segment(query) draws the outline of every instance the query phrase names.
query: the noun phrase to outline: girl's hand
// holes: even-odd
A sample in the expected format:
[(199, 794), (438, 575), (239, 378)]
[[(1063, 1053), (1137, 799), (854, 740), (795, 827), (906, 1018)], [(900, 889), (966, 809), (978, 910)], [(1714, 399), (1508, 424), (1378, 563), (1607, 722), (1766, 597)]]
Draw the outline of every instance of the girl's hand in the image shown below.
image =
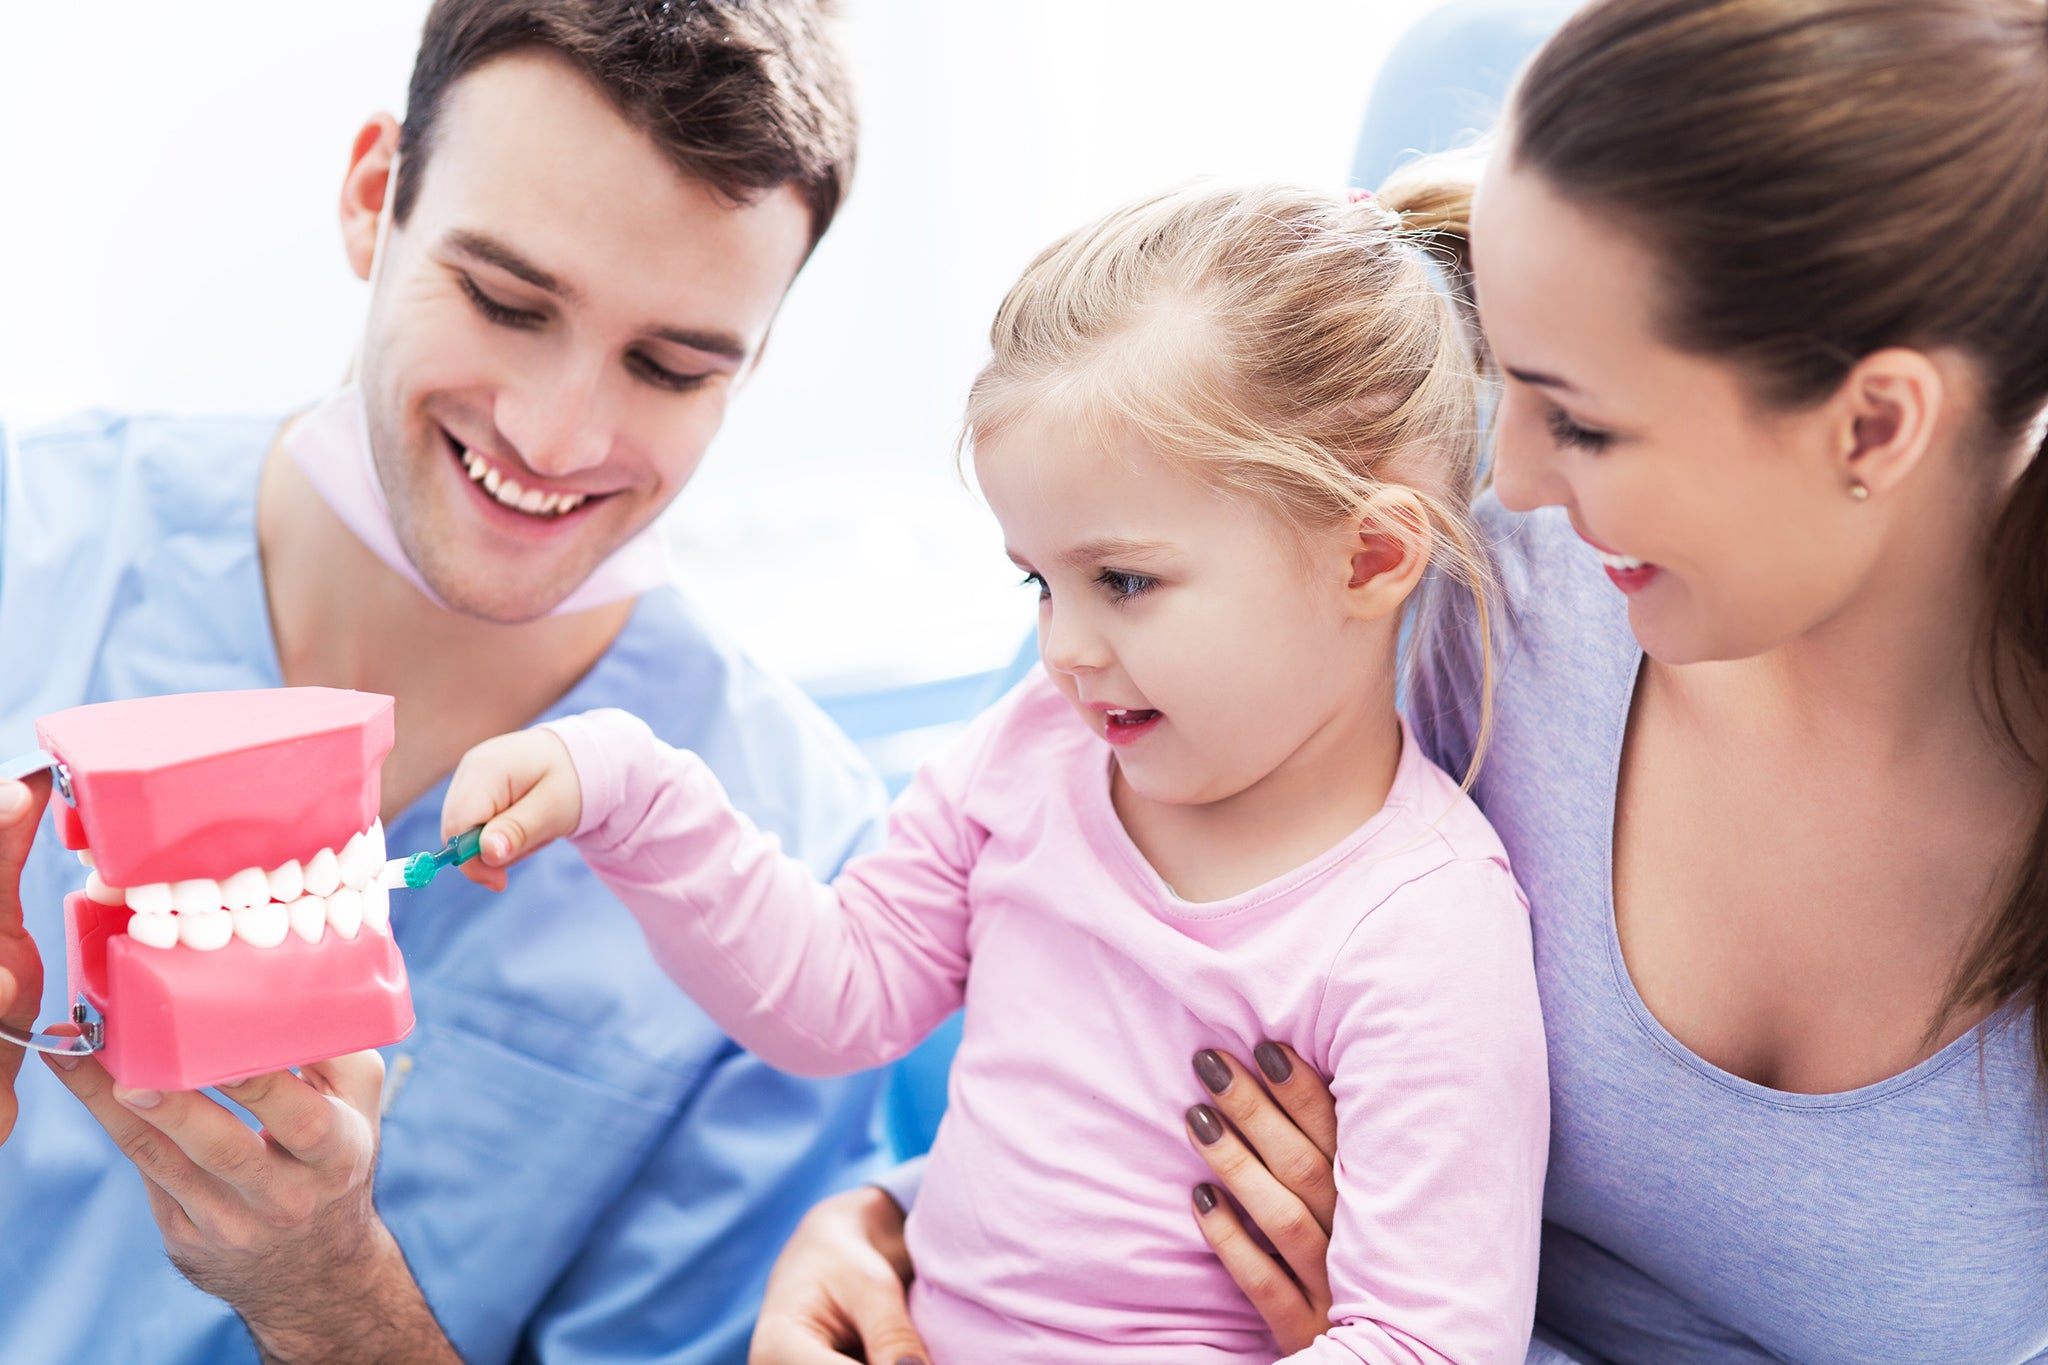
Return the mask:
[[(1330, 1230), (1338, 1200), (1333, 1168), (1337, 1128), (1334, 1102), (1325, 1083), (1284, 1044), (1263, 1043), (1254, 1052), (1264, 1084), (1236, 1060), (1212, 1049), (1196, 1054), (1193, 1066), (1211, 1098), (1187, 1112), (1190, 1139), (1215, 1173), (1221, 1186), (1203, 1183), (1192, 1192), (1198, 1225), (1229, 1273), (1265, 1320), (1286, 1356), (1305, 1348), (1327, 1329), (1331, 1299), (1326, 1268)], [(1240, 1207), (1278, 1251), (1270, 1254), (1252, 1238), (1237, 1215)]]
[(910, 1322), (905, 1289), (913, 1271), (904, 1242), (905, 1214), (890, 1195), (877, 1187), (865, 1187), (824, 1199), (806, 1215), (777, 1260), (767, 1286), (749, 1354), (749, 1365), (846, 1365), (857, 1358), (885, 1365), (919, 1365), (930, 1358)]
[(506, 887), (505, 867), (557, 838), (574, 834), (582, 809), (580, 785), (568, 749), (551, 730), (531, 729), (490, 739), (470, 750), (456, 767), (444, 805), (441, 834), (447, 839), (482, 823), (485, 827), (478, 857), (462, 865), (462, 871), (474, 881), (500, 891)]

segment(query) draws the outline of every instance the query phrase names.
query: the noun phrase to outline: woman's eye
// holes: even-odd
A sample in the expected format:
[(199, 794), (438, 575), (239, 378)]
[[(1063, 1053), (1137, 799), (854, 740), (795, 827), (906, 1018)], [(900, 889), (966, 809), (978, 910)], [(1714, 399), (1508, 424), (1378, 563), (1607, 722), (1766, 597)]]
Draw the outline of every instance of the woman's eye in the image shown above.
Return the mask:
[(1126, 601), (1136, 597), (1156, 586), (1158, 580), (1147, 576), (1105, 568), (1098, 576), (1097, 582), (1106, 588), (1117, 601)]
[(657, 387), (679, 392), (689, 391), (701, 387), (708, 378), (708, 374), (686, 374), (669, 370), (641, 352), (628, 352), (627, 361), (628, 367), (641, 379)]
[(1051, 597), (1049, 587), (1044, 579), (1039, 574), (1027, 571), (1019, 586), (1031, 587), (1035, 589), (1040, 600), (1047, 600)]
[(1606, 450), (1614, 439), (1611, 433), (1587, 427), (1575, 421), (1561, 409), (1553, 407), (1547, 413), (1547, 425), (1553, 441), (1559, 446), (1581, 449), (1596, 453)]

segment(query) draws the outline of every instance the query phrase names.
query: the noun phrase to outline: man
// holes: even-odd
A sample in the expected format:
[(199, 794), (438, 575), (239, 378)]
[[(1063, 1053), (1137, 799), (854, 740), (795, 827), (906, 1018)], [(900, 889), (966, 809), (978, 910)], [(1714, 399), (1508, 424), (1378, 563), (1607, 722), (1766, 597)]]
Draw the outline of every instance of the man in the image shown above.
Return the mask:
[[(340, 205), (348, 261), (373, 286), (354, 384), (314, 414), (326, 445), (278, 422), (80, 420), (0, 447), (0, 757), (32, 746), (34, 717), (73, 704), (164, 692), (313, 684), (395, 695), (398, 742), (383, 770), (383, 817), (394, 852), (435, 845), (445, 776), (472, 742), (557, 712), (623, 705), (710, 761), (741, 806), (824, 873), (864, 839), (881, 794), (855, 754), (801, 698), (706, 631), (671, 587), (645, 588), (640, 536), (688, 479), (761, 352), (782, 295), (837, 209), (851, 166), (855, 128), (843, 75), (812, 0), (439, 0), (427, 21), (403, 127), (380, 115), (357, 135)], [(858, 1178), (871, 1158), (872, 1081), (796, 1082), (741, 1054), (654, 969), (632, 919), (566, 849), (493, 895), (456, 878), (393, 900), (420, 1025), (382, 1064), (369, 1053), (226, 1088), (264, 1133), (208, 1095), (118, 1091), (95, 1061), (27, 1066), (14, 1131), (0, 1151), (0, 1360), (31, 1362), (662, 1360), (739, 1361), (765, 1265), (809, 1201)], [(39, 971), (19, 918), (46, 955), (63, 942), (60, 902), (83, 873), (52, 839), (26, 844), (49, 787), (0, 782), (0, 1014), (17, 1027), (36, 1013)], [(41, 1017), (63, 1015), (63, 972), (52, 960)], [(373, 497), (345, 494), (350, 450)], [(0, 1083), (20, 1060), (0, 1047)]]

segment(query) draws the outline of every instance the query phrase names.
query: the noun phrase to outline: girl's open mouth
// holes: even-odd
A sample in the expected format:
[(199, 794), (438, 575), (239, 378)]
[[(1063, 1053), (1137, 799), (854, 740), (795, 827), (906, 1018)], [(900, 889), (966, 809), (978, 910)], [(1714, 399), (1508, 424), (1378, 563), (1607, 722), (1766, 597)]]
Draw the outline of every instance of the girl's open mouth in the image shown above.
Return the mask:
[(1113, 745), (1130, 744), (1154, 727), (1162, 717), (1160, 712), (1152, 709), (1132, 709), (1110, 708), (1105, 710), (1105, 738)]

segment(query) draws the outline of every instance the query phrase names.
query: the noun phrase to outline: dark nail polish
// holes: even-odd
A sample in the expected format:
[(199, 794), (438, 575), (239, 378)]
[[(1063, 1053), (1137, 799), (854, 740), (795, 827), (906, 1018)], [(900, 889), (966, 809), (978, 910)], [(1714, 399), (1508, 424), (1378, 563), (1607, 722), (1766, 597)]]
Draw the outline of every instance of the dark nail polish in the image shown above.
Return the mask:
[(1223, 1127), (1219, 1116), (1208, 1105), (1197, 1105), (1187, 1111), (1187, 1122), (1197, 1138), (1204, 1145), (1213, 1145), (1223, 1136)]
[(1214, 1187), (1206, 1183), (1196, 1185), (1193, 1190), (1193, 1202), (1199, 1215), (1207, 1215), (1218, 1206), (1218, 1193)]
[(1212, 1094), (1220, 1095), (1228, 1089), (1233, 1079), (1230, 1069), (1221, 1056), (1213, 1050), (1205, 1049), (1194, 1055), (1193, 1065), (1201, 1081)]
[(1258, 1045), (1253, 1052), (1254, 1060), (1267, 1079), (1276, 1084), (1285, 1083), (1292, 1075), (1292, 1066), (1284, 1051), (1274, 1043), (1266, 1042)]
[(906, 1356), (899, 1359), (895, 1365), (926, 1365), (925, 1361), (918, 1357), (912, 1356)]

